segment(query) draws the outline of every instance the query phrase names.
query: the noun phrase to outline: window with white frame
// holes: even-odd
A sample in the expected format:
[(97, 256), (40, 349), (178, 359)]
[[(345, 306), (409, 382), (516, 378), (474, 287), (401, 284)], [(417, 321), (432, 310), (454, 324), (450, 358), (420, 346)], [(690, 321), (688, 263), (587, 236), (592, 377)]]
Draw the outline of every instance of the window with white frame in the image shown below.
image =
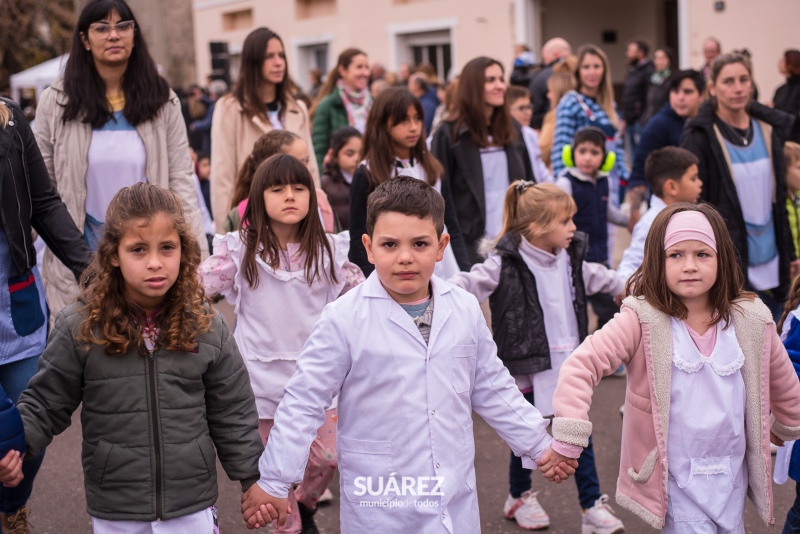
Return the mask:
[(452, 50), (450, 29), (444, 30), (397, 34), (398, 44), (398, 63), (409, 63), (413, 65), (428, 63), (433, 66), (440, 80), (446, 80), (452, 66)]
[(301, 40), (295, 41), (296, 51), (297, 65), (291, 65), (290, 71), (294, 73), (293, 77), (296, 83), (307, 91), (311, 88), (310, 71), (317, 69), (324, 77), (330, 67), (330, 48), (329, 44), (333, 37), (325, 37), (312, 40)]

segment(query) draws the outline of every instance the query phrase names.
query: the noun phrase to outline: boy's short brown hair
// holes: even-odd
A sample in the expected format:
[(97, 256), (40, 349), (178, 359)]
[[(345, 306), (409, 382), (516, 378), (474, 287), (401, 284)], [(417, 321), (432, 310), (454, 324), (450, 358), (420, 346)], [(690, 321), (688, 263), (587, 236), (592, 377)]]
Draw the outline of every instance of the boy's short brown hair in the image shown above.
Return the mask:
[(509, 85), (507, 89), (506, 95), (506, 99), (509, 104), (512, 104), (516, 101), (523, 98), (531, 98), (530, 92), (527, 87), (523, 87), (516, 85)]
[(653, 151), (647, 158), (645, 164), (645, 179), (650, 186), (653, 193), (659, 198), (663, 198), (663, 187), (667, 180), (674, 180), (679, 182), (688, 169), (693, 165), (697, 165), (699, 162), (698, 158), (688, 150), (677, 147), (669, 146)]
[(395, 212), (424, 219), (431, 218), (436, 229), (437, 237), (441, 237), (444, 230), (444, 200), (441, 194), (423, 180), (405, 176), (398, 176), (381, 184), (368, 196), (366, 227), (368, 236), (372, 237), (375, 225), (379, 216), (388, 212)]
[(787, 167), (792, 165), (800, 159), (800, 144), (791, 141), (787, 141), (784, 145), (784, 153)]

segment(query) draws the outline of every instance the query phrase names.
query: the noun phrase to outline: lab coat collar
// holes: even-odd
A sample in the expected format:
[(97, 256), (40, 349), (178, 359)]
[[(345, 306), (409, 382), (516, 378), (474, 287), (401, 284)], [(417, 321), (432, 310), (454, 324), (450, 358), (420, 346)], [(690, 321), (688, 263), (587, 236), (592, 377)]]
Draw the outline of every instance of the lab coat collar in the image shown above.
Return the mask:
[(386, 308), (387, 318), (413, 337), (427, 349), (433, 346), (438, 334), (452, 313), (452, 308), (444, 296), (451, 291), (452, 286), (437, 276), (433, 275), (431, 281), (433, 300), (433, 318), (429, 340), (426, 344), (412, 318), (388, 293), (380, 281), (377, 271), (373, 272), (363, 284), (363, 296), (367, 298), (374, 298), (386, 300)]

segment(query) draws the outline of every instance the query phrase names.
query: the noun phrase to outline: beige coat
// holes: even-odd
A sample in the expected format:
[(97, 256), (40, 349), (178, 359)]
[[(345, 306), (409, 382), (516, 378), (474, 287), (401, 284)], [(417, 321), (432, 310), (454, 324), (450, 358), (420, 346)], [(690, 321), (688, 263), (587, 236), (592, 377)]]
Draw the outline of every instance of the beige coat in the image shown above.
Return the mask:
[[(92, 137), (92, 126), (76, 120), (65, 123), (61, 119), (67, 96), (63, 89), (63, 80), (59, 79), (43, 92), (37, 111), (34, 133), (49, 173), (76, 226), (83, 231), (86, 216), (85, 205), (87, 192), (86, 177), (88, 166), (88, 153)], [(187, 217), (195, 230), (204, 258), (208, 253), (208, 246), (199, 213), (186, 129), (178, 97), (170, 91), (170, 100), (163, 107), (155, 119), (138, 125), (136, 129), (143, 141), (147, 155), (146, 174), (148, 182), (174, 191), (181, 200)], [(78, 293), (78, 287), (71, 272), (58, 261), (48, 249), (44, 256), (42, 272), (46, 295), (52, 318), (75, 299)]]
[[(211, 134), (212, 141), (211, 164), (211, 187), (212, 213), (218, 233), (224, 233), (223, 225), (231, 208), (238, 172), (245, 160), (251, 153), (255, 143), (259, 138), (273, 129), (272, 125), (258, 116), (252, 118), (246, 114), (238, 100), (232, 95), (227, 95), (219, 100), (216, 104), (213, 116)], [(315, 185), (320, 188), (319, 172), (311, 140), (311, 124), (305, 103), (289, 99), (284, 119), (284, 129), (298, 135), (307, 144), (310, 156), (309, 165)]]

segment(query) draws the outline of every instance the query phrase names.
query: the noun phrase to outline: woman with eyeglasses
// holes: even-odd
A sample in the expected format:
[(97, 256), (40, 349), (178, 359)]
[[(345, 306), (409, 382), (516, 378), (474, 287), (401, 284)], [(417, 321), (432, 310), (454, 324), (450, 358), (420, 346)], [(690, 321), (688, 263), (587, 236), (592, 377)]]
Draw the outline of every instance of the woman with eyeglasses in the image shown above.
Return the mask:
[[(120, 188), (140, 182), (147, 182), (171, 189), (179, 196), (205, 254), (207, 243), (199, 214), (186, 129), (179, 99), (158, 72), (132, 11), (124, 0), (92, 0), (81, 11), (74, 31), (71, 49), (64, 76), (43, 92), (38, 106), (34, 132), (48, 171), (71, 215), (91, 249), (95, 249), (109, 201)], [(76, 298), (78, 287), (71, 273), (47, 250), (43, 259), (42, 273), (48, 304), (53, 317)]]

